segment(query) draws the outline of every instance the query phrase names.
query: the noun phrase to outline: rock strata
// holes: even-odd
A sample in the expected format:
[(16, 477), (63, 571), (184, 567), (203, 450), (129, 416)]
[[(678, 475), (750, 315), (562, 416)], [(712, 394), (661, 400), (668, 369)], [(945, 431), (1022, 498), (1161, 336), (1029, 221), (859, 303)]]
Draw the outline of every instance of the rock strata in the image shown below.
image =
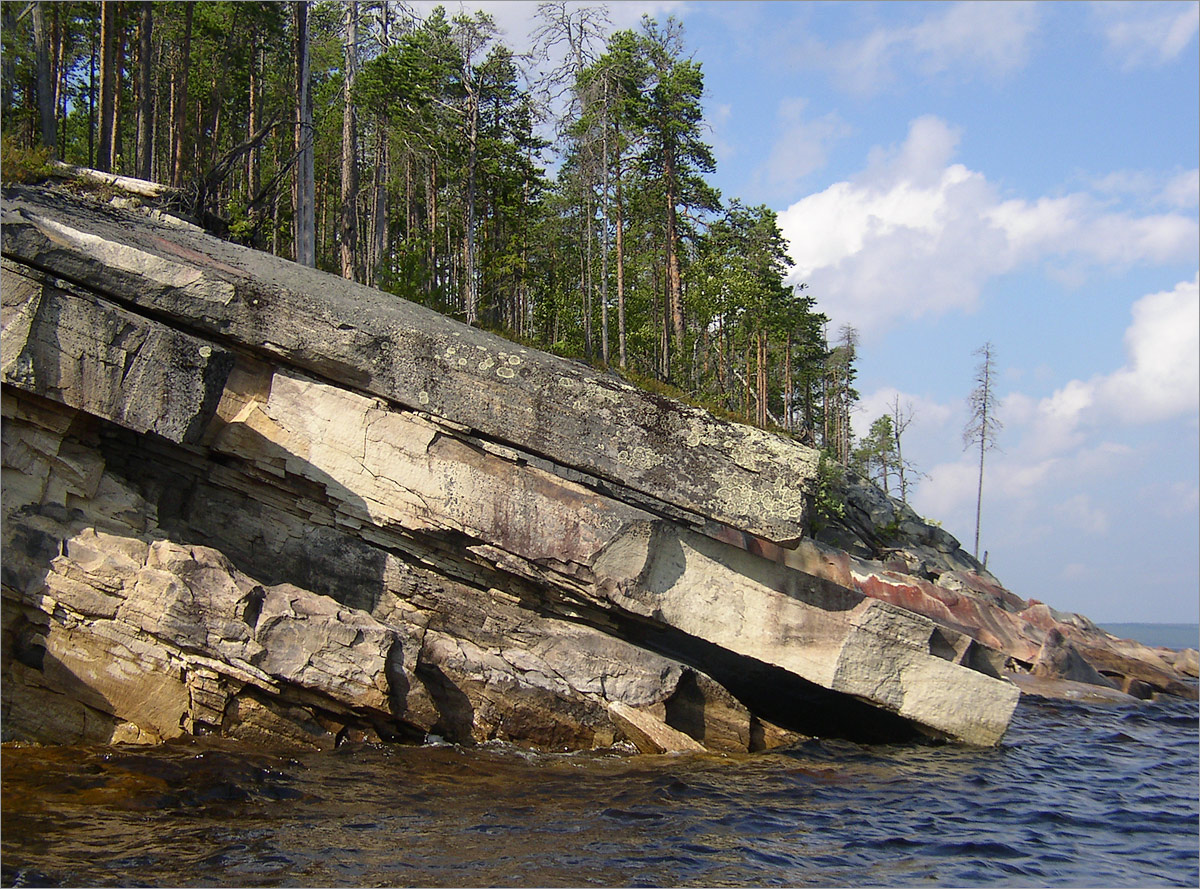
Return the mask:
[(184, 733), (214, 732), (259, 742), (327, 746), (349, 739), (497, 740), (555, 750), (630, 742), (640, 749), (745, 751), (794, 740), (801, 732), (886, 741), (921, 734), (987, 745), (1002, 737), (1019, 693), (998, 675), (1004, 658), (954, 627), (867, 594), (805, 542), (816, 457), (808, 448), (655, 397), (571, 362), (527, 350), (386, 295), (179, 227), (42, 189), (6, 189), (3, 210), (4, 729), (6, 736), (48, 741), (158, 741)]
[(1023, 599), (1010, 591), (942, 529), (923, 521), (912, 509), (851, 472), (846, 472), (839, 494), (846, 514), (825, 524), (816, 538), (804, 540), (785, 555), (789, 564), (925, 616), (982, 643), (990, 657), (999, 652), (1005, 674), (1069, 683), (1021, 682), (1023, 691), (1051, 696), (1080, 697), (1071, 682), (1093, 686), (1089, 694), (1105, 695), (1095, 689), (1119, 689), (1143, 698), (1163, 693), (1196, 699), (1197, 653), (1193, 648), (1180, 652), (1150, 647), (1111, 636), (1082, 615), (1062, 612), (1036, 601)]

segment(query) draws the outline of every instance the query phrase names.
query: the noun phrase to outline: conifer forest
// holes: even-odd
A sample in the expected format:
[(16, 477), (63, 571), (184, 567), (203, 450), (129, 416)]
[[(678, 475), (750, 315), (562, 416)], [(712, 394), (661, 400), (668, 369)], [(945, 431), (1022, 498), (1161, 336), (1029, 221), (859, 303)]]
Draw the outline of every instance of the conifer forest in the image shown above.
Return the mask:
[(518, 55), (487, 13), (455, 14), (439, 7), (423, 17), (401, 2), (4, 2), (2, 96), (5, 180), (19, 167), (55, 161), (165, 184), (182, 212), (232, 240), (358, 281), (537, 348), (587, 362), (650, 388), (798, 438), (875, 477), (896, 474), (896, 450), (883, 433), (855, 447), (849, 421), (854, 402), (856, 333), (848, 326), (832, 332), (806, 286), (786, 283), (791, 263), (774, 211), (720, 193), (707, 182), (716, 167), (702, 105), (704, 75), (677, 20), (644, 18), (636, 29), (614, 30), (604, 7), (544, 1), (538, 9), (531, 51)]

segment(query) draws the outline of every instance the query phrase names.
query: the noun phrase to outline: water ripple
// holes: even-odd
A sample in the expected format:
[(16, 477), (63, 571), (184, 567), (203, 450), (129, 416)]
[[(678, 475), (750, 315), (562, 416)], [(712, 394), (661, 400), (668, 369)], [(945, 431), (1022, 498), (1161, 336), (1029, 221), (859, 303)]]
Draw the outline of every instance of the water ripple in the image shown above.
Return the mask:
[(1198, 712), (1189, 702), (1163, 701), (1117, 709), (1022, 699), (1005, 743), (992, 751), (933, 745), (868, 746), (833, 740), (809, 740), (783, 751), (744, 757), (621, 757), (603, 754), (537, 755), (505, 748), (346, 746), (330, 753), (278, 756), (219, 742), (169, 744), (159, 748), (11, 748), (4, 751), (3, 885), (789, 885), (1127, 886), (1200, 884)]

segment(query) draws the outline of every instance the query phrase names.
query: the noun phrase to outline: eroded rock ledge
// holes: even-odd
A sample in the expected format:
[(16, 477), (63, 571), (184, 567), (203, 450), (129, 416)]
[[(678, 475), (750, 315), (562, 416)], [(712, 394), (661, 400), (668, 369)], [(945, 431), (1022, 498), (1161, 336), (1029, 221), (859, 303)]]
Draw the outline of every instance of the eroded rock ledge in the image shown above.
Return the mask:
[(1051, 696), (1123, 702), (1166, 694), (1197, 699), (1198, 651), (1154, 648), (1109, 634), (1083, 615), (1059, 611), (1040, 601), (1019, 598), (964, 550), (950, 534), (918, 517), (911, 508), (848, 472), (840, 490), (846, 516), (823, 529), (815, 541), (807, 538), (786, 555), (790, 564), (931, 618), (939, 624), (959, 630), (1007, 656), (1007, 675), (1027, 692)]
[(189, 731), (320, 746), (355, 737), (421, 738), (431, 734), (466, 743), (497, 739), (542, 747), (579, 748), (631, 741), (642, 749), (754, 750), (810, 732), (886, 741), (919, 733), (980, 744), (999, 742), (1019, 693), (999, 676), (1005, 657), (956, 627), (867, 595), (803, 541), (816, 454), (806, 448), (656, 397), (571, 362), (526, 350), (403, 301), (194, 231), (41, 189), (11, 189), (3, 204), (4, 729), (8, 736), (48, 741), (162, 740)]

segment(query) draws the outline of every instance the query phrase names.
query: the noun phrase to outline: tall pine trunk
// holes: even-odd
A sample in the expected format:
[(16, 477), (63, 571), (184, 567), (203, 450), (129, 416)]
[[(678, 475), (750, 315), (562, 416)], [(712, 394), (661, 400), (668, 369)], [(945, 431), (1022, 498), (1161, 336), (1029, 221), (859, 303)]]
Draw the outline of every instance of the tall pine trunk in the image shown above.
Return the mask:
[(370, 252), (368, 268), (366, 270), (366, 283), (370, 286), (376, 286), (379, 280), (389, 239), (387, 181), (388, 183), (389, 148), (384, 127), (380, 123), (376, 136), (376, 156), (374, 165), (372, 186), (373, 190)]
[(112, 166), (112, 144), (116, 106), (116, 67), (115, 50), (117, 23), (116, 18), (116, 3), (111, 0), (104, 0), (101, 4), (100, 93), (99, 135), (95, 165), (100, 171), (109, 172)]
[(312, 118), (312, 104), (309, 49), (308, 3), (304, 0), (294, 3), (294, 14), (296, 49), (296, 78), (295, 89), (297, 116), (295, 135), (295, 146), (298, 157), (294, 193), (294, 250), (296, 263), (313, 268), (316, 263), (314, 137)]
[(57, 149), (55, 94), (51, 62), (50, 37), (46, 24), (42, 2), (33, 2), (32, 7), (32, 22), (36, 52), (36, 65), (37, 101), (39, 113), (41, 144), (52, 153)]
[[(51, 63), (54, 97), (54, 103), (58, 144), (56, 154), (60, 159), (66, 155), (66, 133), (67, 101), (66, 94), (67, 66), (65, 59), (67, 39), (66, 35), (67, 29), (59, 5), (55, 4), (53, 8), (51, 31), (52, 54)], [(58, 120), (63, 122), (62, 126), (57, 125)]]
[(672, 147), (668, 145), (664, 153), (663, 167), (666, 198), (666, 241), (669, 308), (676, 351), (681, 354), (684, 342), (685, 325), (680, 265), (678, 250), (678, 227), (675, 159)]
[(34, 40), (37, 57), (37, 117), (41, 125), (42, 145), (53, 153), (58, 147), (58, 133), (56, 127), (54, 100), (54, 73), (50, 67), (50, 33), (46, 26), (46, 15), (40, 2), (35, 2), (32, 12), (34, 23)]
[(627, 353), (624, 245), (624, 227), (620, 170), (618, 170), (615, 195), (615, 234), (618, 336), (619, 358), (621, 370), (627, 369)]
[(137, 115), (137, 154), (136, 175), (140, 178), (148, 180), (152, 178), (153, 151), (153, 122), (154, 98), (152, 56), (153, 4), (147, 0), (141, 4), (138, 38), (139, 83), (140, 91)]
[(190, 65), (190, 48), (194, 6), (188, 2), (184, 8), (185, 19), (183, 44), (180, 50), (179, 65), (175, 79), (172, 97), (173, 117), (171, 140), (171, 185), (176, 188), (182, 188), (184, 159), (186, 148), (188, 78)]
[(123, 11), (120, 4), (116, 2), (114, 42), (113, 101), (111, 136), (111, 144), (109, 155), (112, 172), (124, 172), (124, 149), (121, 123), (123, 111), (123, 84), (126, 56), (126, 37)]
[(358, 0), (351, 0), (346, 5), (345, 70), (342, 143), (341, 190), (342, 200), (339, 231), (341, 273), (343, 277), (352, 280), (356, 279), (358, 226), (357, 213), (358, 191), (357, 138), (356, 112), (354, 102), (354, 86), (357, 70)]
[[(249, 136), (257, 132), (261, 124), (261, 100), (262, 78), (259, 72), (261, 52), (258, 34), (254, 33), (251, 37), (251, 47), (249, 63), (249, 78), (247, 131)], [(248, 151), (246, 165), (246, 181), (247, 203), (256, 199), (261, 188), (260, 170), (261, 166), (261, 149), (257, 146)]]
[(607, 117), (608, 97), (606, 80), (605, 88), (602, 161), (603, 165), (602, 198), (602, 214), (603, 226), (601, 248), (601, 358), (603, 365), (607, 367), (609, 363), (608, 285), (609, 267), (609, 242), (610, 219), (609, 182), (610, 178), (609, 157), (609, 127)]
[(466, 320), (469, 325), (474, 325), (478, 322), (479, 299), (476, 263), (477, 220), (476, 216), (479, 108), (479, 96), (477, 87), (468, 86), (468, 174), (466, 204), (466, 215), (464, 289)]

